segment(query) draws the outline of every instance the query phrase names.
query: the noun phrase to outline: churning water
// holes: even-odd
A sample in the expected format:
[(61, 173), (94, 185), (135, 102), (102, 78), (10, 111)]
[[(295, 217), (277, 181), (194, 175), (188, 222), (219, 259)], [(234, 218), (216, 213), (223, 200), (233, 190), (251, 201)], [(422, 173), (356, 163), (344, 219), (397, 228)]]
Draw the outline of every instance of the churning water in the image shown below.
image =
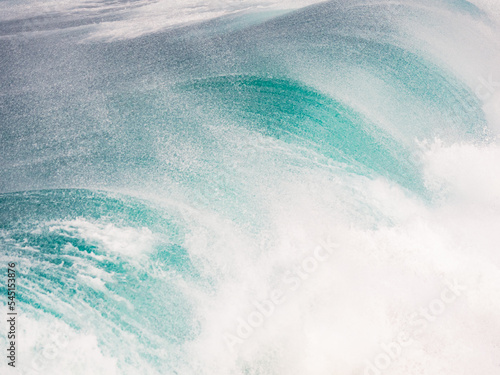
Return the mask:
[[(500, 53), (499, 6), (494, 1), (436, 0), (338, 0), (315, 4), (311, 1), (36, 1), (5, 0), (0, 4), (0, 260), (4, 270), (12, 260), (18, 263), (19, 338), (17, 371), (21, 374), (342, 375), (498, 374), (500, 370), (500, 144)], [(11, 371), (4, 357), (0, 364), (1, 373)], [(1, 335), (0, 347), (7, 347), (7, 338)], [(1, 281), (1, 295), (6, 296), (6, 284)]]

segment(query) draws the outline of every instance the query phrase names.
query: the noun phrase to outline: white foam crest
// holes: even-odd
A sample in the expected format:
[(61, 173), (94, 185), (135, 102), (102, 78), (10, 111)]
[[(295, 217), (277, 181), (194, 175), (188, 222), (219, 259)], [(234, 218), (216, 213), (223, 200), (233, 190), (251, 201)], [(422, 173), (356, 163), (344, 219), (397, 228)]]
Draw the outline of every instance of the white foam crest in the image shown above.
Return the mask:
[(124, 227), (120, 227), (113, 224), (96, 223), (81, 219), (69, 220), (71, 221), (55, 222), (50, 225), (50, 231), (63, 231), (67, 233), (75, 235), (87, 241), (96, 243), (102, 246), (107, 250), (113, 253), (131, 257), (139, 256), (151, 252), (154, 248), (157, 239), (150, 229), (145, 227), (140, 228)]
[[(22, 3), (10, 1), (5, 1), (0, 4), (1, 21), (17, 20), (48, 16), (85, 18), (99, 16), (103, 11), (106, 16), (114, 13), (119, 19), (97, 23), (90, 27), (90, 35), (86, 40), (116, 40), (133, 38), (171, 28), (209, 20), (219, 17), (246, 12), (255, 12), (285, 10), (292, 10), (323, 1), (325, 0), (248, 0), (244, 1), (236, 0), (223, 1), (219, 0), (206, 1), (196, 0), (161, 0), (152, 2), (144, 0), (126, 3), (117, 2), (109, 3), (103, 1), (83, 0), (79, 2), (59, 1), (48, 1), (26, 2)], [(32, 25), (36, 21), (29, 21), (23, 32), (34, 31)]]
[(133, 38), (171, 28), (209, 20), (219, 17), (246, 12), (255, 12), (296, 9), (325, 0), (297, 0), (279, 1), (275, 0), (249, 1), (232, 0), (228, 1), (212, 1), (208, 2), (199, 0), (179, 1), (164, 0), (155, 2), (144, 2), (132, 12), (130, 12), (124, 20), (100, 24), (95, 32), (91, 35), (90, 40), (112, 40)]

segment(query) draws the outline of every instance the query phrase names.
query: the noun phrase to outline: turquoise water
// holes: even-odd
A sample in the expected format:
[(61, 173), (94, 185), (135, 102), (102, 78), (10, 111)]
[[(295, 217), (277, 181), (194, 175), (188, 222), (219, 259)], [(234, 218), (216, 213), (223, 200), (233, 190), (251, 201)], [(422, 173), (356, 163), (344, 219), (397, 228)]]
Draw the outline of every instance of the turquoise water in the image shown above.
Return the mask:
[[(386, 374), (421, 374), (419, 365), (431, 373), (453, 374), (469, 365), (483, 375), (497, 372), (493, 359), (473, 356), (478, 353), (498, 354), (498, 326), (494, 317), (500, 298), (493, 286), (498, 279), (497, 225), (499, 221), (498, 170), (498, 89), (484, 86), (485, 79), (498, 77), (498, 29), (490, 9), (465, 1), (360, 1), (276, 6), (254, 3), (199, 6), (163, 4), (98, 4), (93, 8), (81, 6), (78, 13), (61, 5), (18, 20), (8, 19), (20, 5), (7, 3), (0, 24), (0, 145), (0, 257), (4, 266), (14, 260), (18, 266), (19, 350), (19, 374), (290, 374), (362, 374), (381, 346), (404, 329), (409, 316), (437, 296), (447, 281), (459, 279), (469, 293), (387, 369)], [(238, 336), (239, 324), (276, 290), (285, 290), (285, 300), (245, 338)], [(304, 263), (324, 241), (338, 244), (334, 253), (310, 273)], [(235, 346), (227, 345), (228, 334), (239, 339)], [(301, 288), (291, 288), (292, 275)], [(459, 349), (471, 346), (469, 356)]]
[[(209, 280), (203, 280), (191, 261), (186, 249), (182, 247), (183, 237), (181, 222), (164, 211), (144, 202), (115, 194), (87, 190), (63, 189), (21, 193), (3, 194), (0, 198), (2, 206), (1, 223), (2, 246), (6, 254), (19, 260), (18, 265), (24, 271), (19, 278), (19, 302), (24, 312), (37, 316), (41, 313), (48, 314), (61, 320), (77, 331), (83, 331), (90, 326), (99, 333), (98, 343), (111, 349), (109, 353), (123, 361), (137, 361), (137, 357), (148, 358), (158, 366), (164, 366), (175, 352), (174, 344), (192, 339), (200, 332), (193, 313), (193, 300), (176, 284), (185, 282), (208, 292), (212, 287)], [(131, 350), (118, 350), (121, 341), (126, 340), (131, 336), (137, 341)], [(149, 354), (153, 349), (161, 353), (153, 357)], [(1, 291), (6, 294), (5, 286)]]

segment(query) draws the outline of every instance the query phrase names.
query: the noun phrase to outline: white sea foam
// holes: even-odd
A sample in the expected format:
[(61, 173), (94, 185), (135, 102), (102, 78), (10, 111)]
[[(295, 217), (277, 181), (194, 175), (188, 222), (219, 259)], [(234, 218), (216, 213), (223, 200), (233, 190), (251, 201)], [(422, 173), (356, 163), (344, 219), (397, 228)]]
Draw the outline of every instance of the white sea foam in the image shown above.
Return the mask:
[(497, 144), (480, 145), (468, 144), (454, 144), (447, 146), (437, 141), (429, 146), (425, 153), (426, 174), (428, 183), (434, 190), (445, 192), (448, 198), (457, 203), (481, 204), (492, 208), (500, 206), (500, 149)]
[(213, 19), (218, 17), (237, 14), (245, 12), (257, 12), (283, 10), (292, 10), (323, 1), (325, 0), (288, 0), (284, 1), (274, 0), (250, 0), (210, 1), (190, 0), (186, 1), (172, 0), (149, 1), (143, 0), (128, 3), (83, 0), (77, 3), (66, 1), (49, 1), (24, 2), (4, 1), (0, 6), (0, 21), (28, 20), (23, 29), (25, 33), (36, 31), (41, 24), (35, 17), (57, 17), (77, 20), (89, 17), (96, 17), (105, 12), (106, 16), (114, 15), (117, 19), (97, 23), (87, 28), (90, 33), (87, 40), (116, 40), (133, 38), (167, 29)]
[(62, 231), (70, 235), (76, 236), (89, 242), (103, 246), (104, 250), (114, 253), (126, 256), (137, 256), (151, 252), (153, 250), (156, 240), (155, 236), (150, 229), (145, 227), (141, 228), (122, 227), (112, 224), (95, 223), (82, 219), (70, 220), (72, 221), (58, 222), (50, 224), (50, 231)]
[[(77, 331), (54, 316), (37, 311), (23, 312), (18, 316), (17, 361), (15, 370), (8, 366), (5, 361), (0, 361), (0, 369), (4, 374), (13, 371), (17, 374), (33, 375), (48, 374), (62, 375), (73, 374), (77, 375), (98, 374), (104, 374), (115, 375), (119, 374), (116, 359), (103, 354), (98, 344), (96, 335), (91, 332)], [(2, 334), (0, 341), (2, 347), (7, 347), (7, 343)]]
[[(445, 374), (451, 374), (465, 368), (491, 375), (496, 373), (495, 364), (485, 359), (500, 355), (489, 343), (498, 342), (498, 323), (492, 324), (494, 311), (500, 307), (500, 296), (494, 287), (499, 279), (498, 235), (494, 234), (500, 222), (498, 207), (474, 208), (477, 203), (486, 203), (478, 181), (478, 191), (460, 178), (457, 171), (446, 180), (451, 189), (460, 193), (459, 206), (456, 200), (448, 201), (437, 209), (430, 209), (384, 181), (366, 182), (367, 196), (392, 218), (393, 223), (370, 230), (352, 222), (348, 214), (334, 214), (315, 199), (300, 191), (301, 183), (297, 181), (280, 187), (282, 196), (293, 197), (294, 202), (276, 206), (275, 228), (276, 242), (265, 253), (242, 264), (232, 261), (231, 249), (245, 250), (238, 241), (231, 241), (224, 247), (212, 250), (226, 255), (226, 268), (238, 270), (234, 276), (222, 283), (216, 298), (201, 304), (200, 313), (206, 318), (201, 336), (190, 345), (191, 357), (201, 362), (206, 374), (217, 373), (223, 374), (238, 373), (244, 369), (269, 374), (329, 374), (333, 372), (363, 374), (367, 365), (382, 350), (380, 344), (389, 342), (402, 331), (408, 331), (412, 314), (431, 304), (451, 280), (457, 280), (466, 289), (454, 304), (447, 305), (446, 312), (427, 325), (413, 345), (401, 353), (383, 374), (422, 374), (422, 369), (417, 363), (425, 363), (425, 371), (432, 372), (442, 367)], [(297, 291), (283, 280), (288, 271), (294, 273), (299, 262), (328, 232), (339, 245), (330, 258), (302, 281)], [(252, 334), (230, 348), (224, 340), (224, 334), (238, 335), (238, 328), (256, 309), (253, 303), (270, 299), (270, 292), (278, 289), (285, 293), (285, 301), (252, 330)], [(462, 348), (471, 342), (480, 353), (491, 353), (487, 356), (463, 355)], [(485, 183), (496, 183), (496, 177), (488, 175), (486, 170), (474, 172)], [(443, 155), (429, 156), (439, 167), (430, 167), (429, 175), (438, 171)], [(462, 155), (443, 152), (458, 166)], [(334, 191), (331, 186), (315, 183), (325, 189), (321, 197), (328, 196), (325, 190)], [(487, 152), (482, 159), (500, 162)], [(486, 194), (496, 196), (496, 192), (487, 189)], [(480, 332), (482, 339), (476, 338), (476, 332)]]
[[(480, 145), (471, 143), (451, 144), (436, 141), (422, 146), (422, 161), (427, 184), (439, 197), (431, 206), (384, 179), (371, 180), (360, 176), (348, 176), (336, 171), (334, 178), (329, 167), (320, 166), (287, 170), (281, 163), (298, 165), (283, 155), (291, 155), (284, 145), (265, 148), (248, 160), (246, 174), (260, 181), (259, 198), (266, 200), (271, 240), (252, 238), (221, 221), (204, 219), (211, 224), (201, 230), (194, 229), (187, 248), (199, 258), (210, 257), (218, 284), (216, 296), (199, 296), (198, 313), (204, 317), (200, 337), (185, 345), (193, 362), (182, 371), (188, 373), (198, 366), (204, 374), (262, 373), (267, 374), (308, 374), (329, 375), (333, 373), (364, 374), (380, 353), (385, 353), (382, 344), (390, 343), (402, 332), (412, 332), (412, 315), (432, 306), (449, 283), (458, 283), (462, 288), (459, 296), (431, 321), (427, 321), (417, 339), (391, 361), (390, 367), (380, 372), (387, 375), (433, 373), (453, 374), (464, 368), (490, 375), (496, 375), (496, 365), (488, 359), (500, 355), (497, 344), (499, 324), (494, 315), (500, 304), (500, 294), (495, 288), (500, 279), (500, 259), (497, 249), (500, 237), (496, 229), (500, 223), (498, 172), (500, 156), (495, 144)], [(328, 237), (338, 244), (330, 258), (301, 280), (298, 290), (284, 280), (287, 275), (297, 275), (297, 268), (316, 246)], [(284, 294), (284, 302), (275, 306), (273, 312), (253, 328), (249, 324), (256, 302), (269, 301), (271, 292), (278, 290)], [(364, 214), (345, 202), (346, 193), (361, 206), (373, 208)], [(245, 324), (251, 327), (249, 337), (238, 336), (238, 329)], [(231, 160), (240, 158), (247, 151), (229, 147), (233, 152)], [(225, 339), (228, 334), (242, 340), (230, 346)], [(387, 218), (372, 226), (371, 215)], [(462, 351), (467, 345), (475, 347), (466, 356)], [(266, 172), (259, 169), (259, 165), (267, 165)], [(233, 137), (226, 133), (229, 143)]]

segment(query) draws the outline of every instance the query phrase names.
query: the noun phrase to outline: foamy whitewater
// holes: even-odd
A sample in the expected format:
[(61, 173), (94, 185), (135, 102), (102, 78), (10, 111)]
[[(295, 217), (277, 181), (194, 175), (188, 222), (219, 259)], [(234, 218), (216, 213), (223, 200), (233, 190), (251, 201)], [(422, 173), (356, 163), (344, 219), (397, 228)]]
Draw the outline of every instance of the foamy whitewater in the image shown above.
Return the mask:
[[(9, 366), (5, 355), (0, 359), (1, 374), (322, 375), (500, 375), (500, 4), (496, 1), (435, 0), (233, 1), (4, 1), (0, 5), (0, 262), (3, 276), (10, 261), (18, 267), (18, 350), (15, 370)], [(7, 316), (6, 275), (0, 282), (1, 319)], [(9, 348), (3, 322), (0, 349)]]

